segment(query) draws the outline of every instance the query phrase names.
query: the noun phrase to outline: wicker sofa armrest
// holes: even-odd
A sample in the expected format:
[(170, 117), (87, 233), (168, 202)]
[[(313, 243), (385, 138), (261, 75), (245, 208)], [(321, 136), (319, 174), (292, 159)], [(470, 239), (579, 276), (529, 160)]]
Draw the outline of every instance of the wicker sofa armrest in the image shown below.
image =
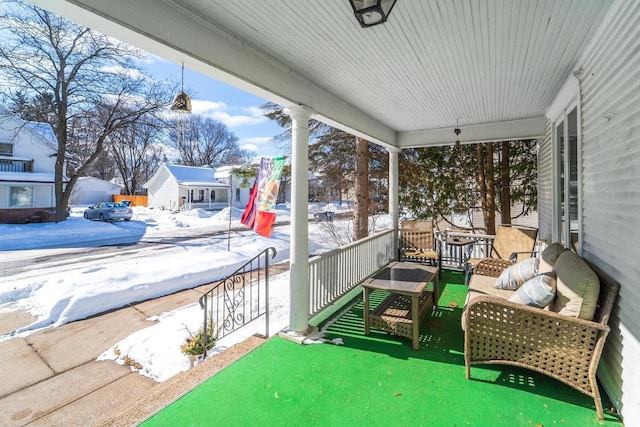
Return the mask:
[(506, 260), (494, 258), (484, 258), (476, 264), (473, 270), (474, 274), (485, 275), (483, 276), (499, 277), (502, 272), (507, 268), (513, 264), (513, 262)]
[(470, 365), (478, 363), (506, 364), (525, 368), (536, 371), (561, 381), (594, 398), (599, 417), (603, 417), (602, 406), (596, 379), (596, 370), (609, 329), (606, 324), (575, 318), (536, 308), (520, 305), (498, 297), (490, 296), (479, 296), (468, 303), (465, 309), (465, 339), (464, 346), (466, 374), (470, 379)]

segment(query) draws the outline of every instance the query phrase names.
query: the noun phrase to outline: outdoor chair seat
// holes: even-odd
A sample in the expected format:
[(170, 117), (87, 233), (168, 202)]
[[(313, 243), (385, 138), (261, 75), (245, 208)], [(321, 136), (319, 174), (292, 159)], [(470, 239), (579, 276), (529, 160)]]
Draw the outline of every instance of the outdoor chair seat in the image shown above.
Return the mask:
[(469, 275), (474, 272), (479, 264), (485, 262), (486, 269), (494, 269), (500, 272), (494, 277), (497, 277), (502, 270), (518, 261), (533, 256), (538, 232), (537, 228), (523, 226), (507, 225), (502, 225), (497, 228), (495, 237), (491, 246), (488, 256), (483, 258), (472, 258), (467, 261), (465, 267), (465, 283), (469, 283)]
[(423, 259), (432, 260), (438, 260), (438, 253), (434, 250), (407, 249), (406, 249), (403, 253), (403, 260), (425, 260)]

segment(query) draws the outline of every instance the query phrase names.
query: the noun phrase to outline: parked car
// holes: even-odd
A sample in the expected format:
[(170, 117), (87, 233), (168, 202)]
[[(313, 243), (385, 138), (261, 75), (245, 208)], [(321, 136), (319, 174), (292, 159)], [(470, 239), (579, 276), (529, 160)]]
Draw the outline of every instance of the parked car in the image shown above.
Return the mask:
[(121, 203), (111, 202), (101, 202), (87, 208), (84, 212), (84, 218), (91, 220), (98, 219), (101, 221), (111, 221), (121, 219), (128, 221), (132, 218), (133, 214), (132, 209)]

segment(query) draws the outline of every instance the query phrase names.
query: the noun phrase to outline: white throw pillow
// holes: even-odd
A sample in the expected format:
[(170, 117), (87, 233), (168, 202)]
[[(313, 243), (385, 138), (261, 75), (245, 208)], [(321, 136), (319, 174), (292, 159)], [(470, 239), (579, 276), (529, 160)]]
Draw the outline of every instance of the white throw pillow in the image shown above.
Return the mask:
[(548, 272), (537, 276), (525, 282), (509, 299), (510, 301), (529, 306), (540, 308), (544, 308), (552, 302), (556, 294), (556, 278), (554, 272)]
[(537, 276), (538, 275), (539, 259), (537, 258), (527, 258), (509, 267), (502, 272), (496, 281), (495, 288), (502, 289), (515, 290), (517, 289), (528, 280)]

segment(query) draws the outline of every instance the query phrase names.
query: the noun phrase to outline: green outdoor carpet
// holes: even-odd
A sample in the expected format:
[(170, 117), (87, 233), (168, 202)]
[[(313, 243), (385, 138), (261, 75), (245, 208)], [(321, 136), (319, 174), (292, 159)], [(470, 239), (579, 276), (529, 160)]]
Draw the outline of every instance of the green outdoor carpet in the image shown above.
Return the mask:
[[(572, 427), (595, 426), (622, 426), (615, 416), (607, 414), (605, 422), (598, 420), (592, 399), (559, 382), (529, 371), (504, 366), (472, 367), (472, 380), (465, 380), (463, 353), (463, 336), (460, 326), (460, 317), (466, 291), (461, 274), (445, 272), (441, 281), (442, 295), (439, 302), (439, 310), (426, 318), (421, 327), (421, 348), (418, 352), (411, 348), (410, 340), (374, 330), (368, 338), (363, 335), (362, 304), (360, 300), (326, 330), (328, 339), (342, 338), (344, 344), (298, 345), (279, 338), (274, 338), (184, 396), (143, 423), (144, 426), (345, 426), (563, 426)], [(605, 408), (610, 407), (610, 402), (604, 401)]]

